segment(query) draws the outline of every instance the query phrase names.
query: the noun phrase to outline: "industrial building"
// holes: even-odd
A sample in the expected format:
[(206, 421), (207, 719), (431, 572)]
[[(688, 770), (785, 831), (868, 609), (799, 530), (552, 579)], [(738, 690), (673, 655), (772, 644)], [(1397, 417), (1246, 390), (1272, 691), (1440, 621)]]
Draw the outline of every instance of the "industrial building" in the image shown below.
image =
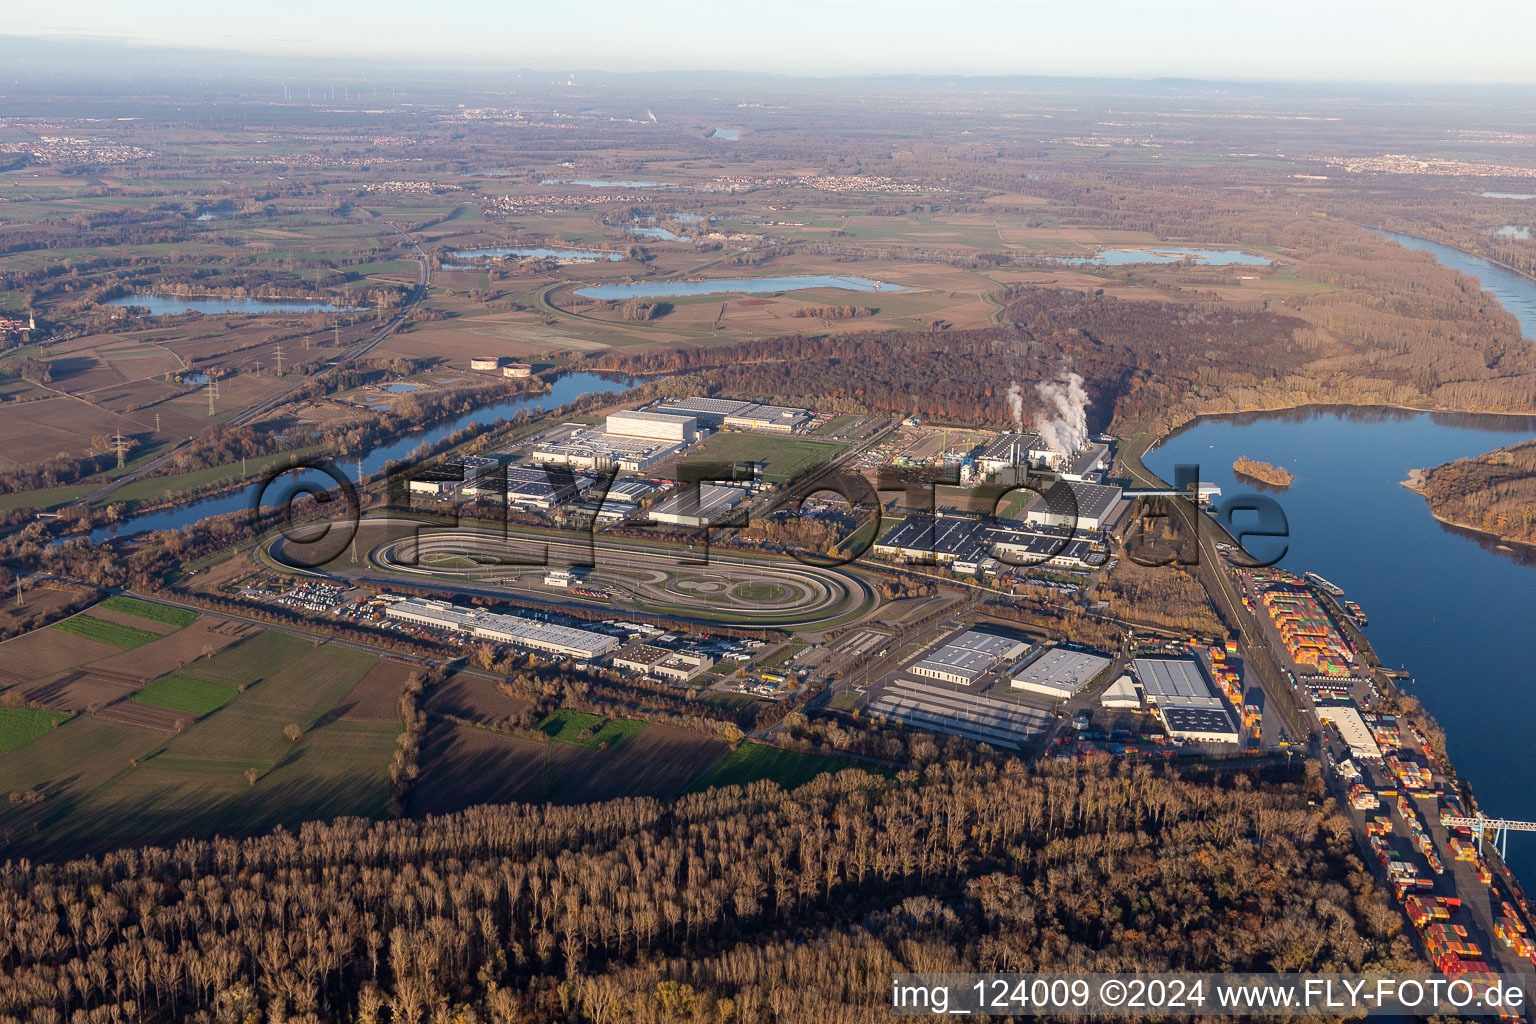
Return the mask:
[(698, 436), (698, 422), (695, 416), (682, 416), (640, 411), (622, 411), (608, 414), (604, 432), (610, 436), (635, 437), (691, 444)]
[(500, 357), (472, 357), (470, 361), (470, 369), (480, 371), (493, 371), (499, 368), (500, 364)]
[(649, 644), (641, 644), (613, 658), (612, 664), (615, 668), (639, 673), (679, 683), (685, 682), (714, 666), (714, 660), (703, 654), (675, 651)]
[(1091, 442), (1076, 450), (1063, 464), (1059, 474), (1066, 480), (1081, 482), (1097, 471), (1107, 468), (1109, 459), (1109, 450), (1106, 444)]
[(710, 398), (696, 396), (662, 403), (652, 408), (649, 413), (677, 418), (694, 417), (698, 426), (709, 428), (722, 427), (735, 430), (788, 433), (808, 422), (811, 417), (809, 412), (802, 409), (758, 404), (738, 399)]
[(1042, 649), (1034, 657), (1018, 666), (1010, 673), (1010, 686), (1014, 689), (1023, 690), (1056, 699), (1067, 699), (1078, 693), (1111, 663), (1109, 658), (1063, 646), (1053, 646)]
[(866, 708), (866, 713), (908, 726), (956, 735), (997, 746), (1021, 748), (1043, 733), (1055, 721), (1050, 713), (973, 693), (958, 694), (942, 687), (913, 681), (898, 681), (886, 688)]
[(1137, 658), (1132, 665), (1141, 682), (1146, 701), (1155, 708), (1172, 738), (1210, 742), (1239, 743), (1240, 723), (1231, 708), (1216, 691), (1198, 662), (1191, 659), (1167, 658)]
[(990, 567), (1049, 565), (1077, 567), (1098, 565), (1102, 560), (1097, 555), (1092, 541), (1071, 530), (1054, 527), (1024, 527), (1011, 521), (991, 522), (966, 516), (917, 513), (906, 517), (872, 546), (873, 553), (882, 557), (948, 565), (958, 572), (979, 573), (989, 561), (1001, 564)]
[(723, 425), (726, 429), (780, 433), (789, 433), (810, 420), (810, 414), (802, 409), (764, 405), (750, 405), (724, 417)]
[(725, 418), (749, 407), (752, 403), (736, 399), (721, 399), (696, 396), (665, 402), (653, 407), (650, 411), (660, 414), (695, 417), (698, 426), (714, 428), (723, 425)]
[(1102, 706), (1109, 709), (1126, 710), (1140, 709), (1142, 702), (1141, 696), (1130, 675), (1122, 675), (1101, 694), (1100, 702)]
[(1025, 432), (1011, 432), (1001, 434), (985, 445), (975, 456), (977, 465), (982, 473), (993, 474), (1006, 471), (1019, 466), (1041, 465), (1055, 454), (1037, 434)]
[(1315, 706), (1318, 718), (1335, 726), (1351, 752), (1351, 758), (1380, 761), (1384, 755), (1379, 744), (1354, 703), (1319, 703)]
[(698, 528), (720, 519), (741, 504), (747, 495), (743, 489), (715, 484), (704, 483), (694, 487), (686, 487), (649, 511), (649, 518), (656, 523)]
[(463, 609), (446, 602), (414, 598), (404, 598), (387, 603), (384, 610), (387, 618), (547, 653), (587, 660), (616, 649), (620, 644), (615, 638), (595, 632), (512, 615), (493, 613), (479, 609)]
[(1031, 499), (1024, 512), (1025, 521), (1032, 524), (1093, 530), (1105, 529), (1117, 519), (1125, 503), (1119, 486), (1076, 481), (1060, 481)]
[(912, 674), (955, 684), (968, 686), (999, 662), (1016, 656), (1026, 649), (1026, 643), (1011, 638), (974, 630), (969, 630), (952, 638), (907, 668)]
[(546, 511), (574, 498), (585, 479), (577, 477), (570, 473), (538, 466), (511, 466), (506, 469), (505, 498), (509, 506)]
[(599, 430), (581, 429), (572, 432), (561, 440), (544, 442), (536, 445), (532, 454), (533, 460), (558, 465), (567, 465), (573, 469), (601, 471), (616, 465), (621, 469), (633, 472), (642, 472), (658, 462), (680, 451), (685, 446), (681, 443), (658, 439), (615, 435)]
[(504, 377), (513, 378), (525, 378), (531, 376), (532, 372), (532, 365), (524, 363), (513, 363), (502, 367), (502, 372)]

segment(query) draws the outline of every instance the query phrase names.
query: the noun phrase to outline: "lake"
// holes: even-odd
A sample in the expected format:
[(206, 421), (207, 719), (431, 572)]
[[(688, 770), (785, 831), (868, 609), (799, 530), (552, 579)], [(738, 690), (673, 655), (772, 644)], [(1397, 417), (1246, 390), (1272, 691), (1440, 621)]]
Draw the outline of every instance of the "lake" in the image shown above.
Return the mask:
[[(1386, 667), (1405, 667), (1417, 681), (1408, 690), (1419, 697), (1447, 731), (1452, 760), (1472, 784), (1485, 813), (1536, 821), (1536, 792), (1527, 763), (1536, 726), (1536, 679), (1524, 644), (1536, 615), (1536, 566), (1519, 561), (1519, 551), (1496, 551), (1490, 541), (1438, 523), (1421, 497), (1398, 484), (1409, 471), (1479, 454), (1536, 436), (1536, 419), (1416, 413), (1393, 410), (1312, 409), (1205, 419), (1171, 437), (1144, 461), (1164, 479), (1173, 479), (1175, 464), (1199, 464), (1199, 478), (1220, 484), (1224, 497), (1255, 490), (1235, 479), (1231, 463), (1243, 455), (1282, 466), (1297, 477), (1288, 490), (1274, 494), (1290, 522), (1289, 552), (1279, 564), (1295, 572), (1316, 570), (1361, 604), (1371, 623), (1365, 632)], [(1536, 881), (1536, 838), (1517, 833), (1509, 842), (1510, 862), (1527, 882)], [(1259, 558), (1274, 553), (1255, 538), (1248, 544)]]
[(827, 288), (866, 292), (905, 293), (910, 289), (858, 277), (843, 277), (823, 275), (802, 275), (798, 276), (759, 278), (734, 278), (687, 282), (642, 282), (585, 287), (576, 290), (575, 294), (588, 298), (611, 300), (682, 297), (731, 293), (758, 294), (819, 288)]
[(610, 180), (577, 178), (575, 179), (546, 179), (541, 181), (540, 185), (576, 185), (595, 188), (606, 187), (645, 188), (674, 188), (679, 186), (653, 181), (625, 180)]
[(193, 312), (211, 315), (230, 313), (261, 314), (266, 313), (299, 313), (353, 311), (360, 307), (344, 307), (313, 300), (275, 300), (243, 298), (183, 297), (139, 293), (109, 301), (107, 305), (122, 307), (146, 307), (153, 316), (176, 315)]
[(1494, 231), (1493, 233), (1500, 236), (1509, 237), (1522, 240), (1528, 240), (1531, 236), (1531, 230), (1528, 226), (1508, 225), (1504, 225)]
[(1268, 266), (1274, 261), (1266, 257), (1240, 250), (1156, 246), (1142, 250), (1125, 249), (1105, 250), (1093, 257), (1049, 257), (1063, 263), (1117, 266), (1121, 265), (1174, 263), (1189, 260), (1202, 265), (1220, 266), (1235, 265)]
[[(389, 461), (403, 459), (422, 445), (440, 441), (455, 431), (473, 424), (489, 424), (498, 419), (510, 419), (520, 410), (547, 410), (572, 402), (586, 394), (619, 392), (633, 386), (628, 378), (611, 379), (595, 373), (568, 373), (555, 378), (548, 393), (522, 397), (484, 407), (428, 429), (379, 446), (365, 453), (330, 454), (351, 480), (356, 480), (359, 460), (365, 475), (380, 471)], [(89, 536), (91, 543), (99, 543), (111, 537), (151, 530), (179, 529), (207, 517), (248, 509), (252, 498), (250, 489), (242, 489), (195, 502), (134, 516), (114, 525), (93, 530)], [(276, 486), (280, 488), (291, 479), (307, 480), (334, 486), (322, 473), (301, 473), (294, 477), (285, 476)]]
[(740, 138), (740, 129), (717, 127), (712, 132), (709, 138), (730, 141), (738, 141)]
[(1479, 194), (1487, 198), (1493, 198), (1519, 200), (1525, 200), (1536, 199), (1536, 194), (1528, 193), (1521, 193), (1498, 191), (1484, 191)]
[(578, 261), (603, 260), (618, 261), (623, 259), (623, 254), (598, 250), (566, 249), (532, 246), (534, 247), (501, 247), (453, 250), (450, 254), (456, 258), (468, 259), (485, 258), (497, 258), (511, 255), (527, 258), (543, 258)]

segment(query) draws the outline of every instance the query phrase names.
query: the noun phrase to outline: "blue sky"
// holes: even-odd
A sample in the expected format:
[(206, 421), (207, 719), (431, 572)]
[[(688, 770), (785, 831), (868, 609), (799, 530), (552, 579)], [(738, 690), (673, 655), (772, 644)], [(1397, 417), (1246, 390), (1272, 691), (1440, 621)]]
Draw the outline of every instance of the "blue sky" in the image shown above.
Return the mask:
[(1283, 0), (771, 0), (767, 3), (587, 0), (546, 2), (474, 0), (427, 4), (402, 0), (263, 0), (259, 3), (212, 3), (207, 0), (71, 0), (14, 5), (0, 31), (8, 35), (122, 39), (138, 43), (240, 49), (248, 52), (448, 60), (511, 68), (635, 70), (718, 69), (828, 75), (880, 72), (1164, 76), (1403, 82), (1536, 82), (1536, 0)]

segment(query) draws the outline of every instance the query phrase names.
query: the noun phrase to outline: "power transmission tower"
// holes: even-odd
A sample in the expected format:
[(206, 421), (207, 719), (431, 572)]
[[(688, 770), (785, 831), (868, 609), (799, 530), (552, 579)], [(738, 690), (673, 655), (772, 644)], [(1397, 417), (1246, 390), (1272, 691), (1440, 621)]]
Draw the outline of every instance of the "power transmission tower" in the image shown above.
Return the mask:
[(282, 363), (284, 351), (280, 342), (276, 347), (275, 353), (276, 363), (276, 373), (279, 377), (283, 375), (283, 368)]
[(126, 440), (119, 431), (113, 438), (114, 447), (117, 457), (117, 468), (121, 469), (125, 466)]
[(261, 361), (253, 361), (254, 370), (254, 374), (259, 378), (262, 365)]
[(339, 348), (340, 347), (339, 328), (339, 317), (333, 321), (335, 346)]
[(208, 386), (208, 394), (209, 406), (208, 415), (211, 417), (215, 415), (215, 401), (219, 398), (218, 380), (211, 380)]
[(305, 351), (309, 351), (310, 349), (311, 340), (310, 335), (306, 333), (304, 337), (304, 345)]
[(158, 411), (155, 415), (156, 415), (156, 433), (161, 432), (160, 414)]

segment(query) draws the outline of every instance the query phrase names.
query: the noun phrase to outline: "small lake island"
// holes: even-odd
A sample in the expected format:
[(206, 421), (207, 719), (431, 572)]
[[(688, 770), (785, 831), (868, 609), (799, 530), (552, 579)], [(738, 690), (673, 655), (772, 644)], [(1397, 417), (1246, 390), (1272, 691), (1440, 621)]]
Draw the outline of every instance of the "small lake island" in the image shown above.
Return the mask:
[(1233, 471), (1240, 476), (1253, 479), (1273, 487), (1282, 488), (1288, 487), (1295, 479), (1294, 474), (1283, 468), (1245, 456), (1241, 456), (1233, 462)]

